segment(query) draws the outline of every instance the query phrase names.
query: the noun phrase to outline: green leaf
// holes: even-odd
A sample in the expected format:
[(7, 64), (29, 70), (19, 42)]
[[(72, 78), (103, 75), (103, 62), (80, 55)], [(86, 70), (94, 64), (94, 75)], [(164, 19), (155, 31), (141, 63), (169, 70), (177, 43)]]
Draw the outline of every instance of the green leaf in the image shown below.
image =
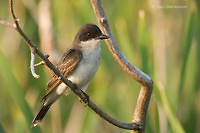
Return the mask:
[(168, 100), (164, 89), (160, 87), (159, 90), (162, 103), (166, 113), (168, 119), (173, 131), (173, 133), (185, 133), (185, 132), (179, 121), (175, 115), (173, 113), (171, 108), (169, 104), (169, 101)]

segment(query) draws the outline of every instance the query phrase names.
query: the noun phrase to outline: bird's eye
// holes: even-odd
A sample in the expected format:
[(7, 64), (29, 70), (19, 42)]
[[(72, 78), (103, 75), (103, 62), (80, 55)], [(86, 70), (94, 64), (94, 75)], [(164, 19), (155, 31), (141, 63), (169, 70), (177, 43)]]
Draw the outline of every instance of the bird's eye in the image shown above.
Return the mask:
[(90, 37), (92, 35), (89, 33), (87, 33), (87, 36)]

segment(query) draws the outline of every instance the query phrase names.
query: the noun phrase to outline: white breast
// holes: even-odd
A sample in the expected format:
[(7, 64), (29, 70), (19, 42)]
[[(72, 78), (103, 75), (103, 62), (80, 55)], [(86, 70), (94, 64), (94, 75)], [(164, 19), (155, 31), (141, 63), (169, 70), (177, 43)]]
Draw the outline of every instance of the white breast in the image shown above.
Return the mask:
[(91, 40), (91, 42), (87, 42), (87, 43), (80, 45), (83, 46), (81, 50), (83, 57), (82, 59), (75, 70), (72, 74), (72, 75), (67, 78), (73, 82), (73, 83), (77, 84), (78, 87), (85, 91), (89, 83), (94, 77), (99, 67), (101, 60), (101, 49), (99, 45), (100, 45), (100, 41), (95, 40)]
[[(78, 86), (78, 88), (83, 90), (84, 92), (87, 88), (89, 83), (94, 77), (99, 67), (101, 60), (101, 50), (100, 45), (101, 41), (99, 40), (89, 40), (91, 41), (84, 42), (80, 45), (81, 49), (80, 49), (82, 53), (82, 58), (80, 62), (72, 74), (68, 77), (67, 78)], [(67, 89), (66, 90), (67, 86), (63, 83), (57, 87), (57, 94), (61, 94), (61, 93), (65, 92), (66, 95), (70, 93), (71, 92), (69, 88)]]

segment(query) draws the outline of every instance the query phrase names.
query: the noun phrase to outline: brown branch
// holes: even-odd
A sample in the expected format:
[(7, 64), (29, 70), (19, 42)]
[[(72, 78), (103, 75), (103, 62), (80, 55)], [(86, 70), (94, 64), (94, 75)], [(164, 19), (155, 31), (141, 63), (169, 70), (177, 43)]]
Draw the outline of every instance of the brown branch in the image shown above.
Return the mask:
[[(135, 123), (125, 123), (115, 119), (110, 116), (104, 112), (96, 105), (91, 101), (90, 102), (89, 98), (86, 93), (82, 92), (82, 90), (78, 89), (77, 88), (75, 85), (64, 76), (63, 75), (49, 60), (47, 56), (42, 53), (37, 47), (26, 35), (22, 30), (19, 25), (18, 21), (20, 20), (15, 16), (13, 8), (13, 0), (10, 0), (10, 11), (12, 15), (15, 25), (14, 27), (23, 38), (26, 42), (29, 47), (30, 47), (33, 58), (35, 55), (36, 54), (44, 61), (48, 68), (50, 68), (60, 79), (61, 80), (68, 86), (69, 86), (72, 91), (78, 96), (82, 99), (82, 101), (86, 104), (94, 111), (100, 116), (107, 121), (121, 128), (133, 130), (140, 130), (141, 127)], [(33, 63), (32, 61), (31, 65), (34, 65), (34, 60), (32, 57)], [(30, 66), (33, 67), (35, 66)]]
[(139, 130), (139, 132), (143, 133), (144, 131), (146, 118), (146, 114), (148, 106), (153, 88), (153, 82), (150, 76), (147, 75), (129, 62), (120, 49), (111, 31), (102, 5), (101, 0), (91, 0), (91, 2), (96, 18), (101, 30), (103, 31), (103, 33), (111, 37), (110, 38), (110, 39), (105, 40), (106, 43), (108, 48), (112, 55), (115, 60), (121, 68), (124, 71), (131, 77), (142, 85), (141, 89), (137, 103), (135, 111), (133, 117), (132, 122), (134, 122), (140, 125), (142, 129)]

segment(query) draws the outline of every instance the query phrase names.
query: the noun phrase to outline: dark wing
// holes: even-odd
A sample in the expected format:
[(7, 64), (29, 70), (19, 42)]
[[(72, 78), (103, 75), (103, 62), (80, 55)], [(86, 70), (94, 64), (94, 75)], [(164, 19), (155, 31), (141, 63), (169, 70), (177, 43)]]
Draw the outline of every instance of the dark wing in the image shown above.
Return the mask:
[[(82, 57), (82, 54), (80, 50), (70, 49), (68, 51), (64, 53), (64, 54), (58, 63), (57, 66), (61, 73), (66, 77), (67, 77), (72, 74), (73, 70), (76, 68), (80, 61)], [(43, 100), (45, 99), (48, 94), (49, 94), (63, 82), (56, 76), (58, 75), (53, 74), (48, 83), (47, 84), (46, 92), (43, 98)]]

